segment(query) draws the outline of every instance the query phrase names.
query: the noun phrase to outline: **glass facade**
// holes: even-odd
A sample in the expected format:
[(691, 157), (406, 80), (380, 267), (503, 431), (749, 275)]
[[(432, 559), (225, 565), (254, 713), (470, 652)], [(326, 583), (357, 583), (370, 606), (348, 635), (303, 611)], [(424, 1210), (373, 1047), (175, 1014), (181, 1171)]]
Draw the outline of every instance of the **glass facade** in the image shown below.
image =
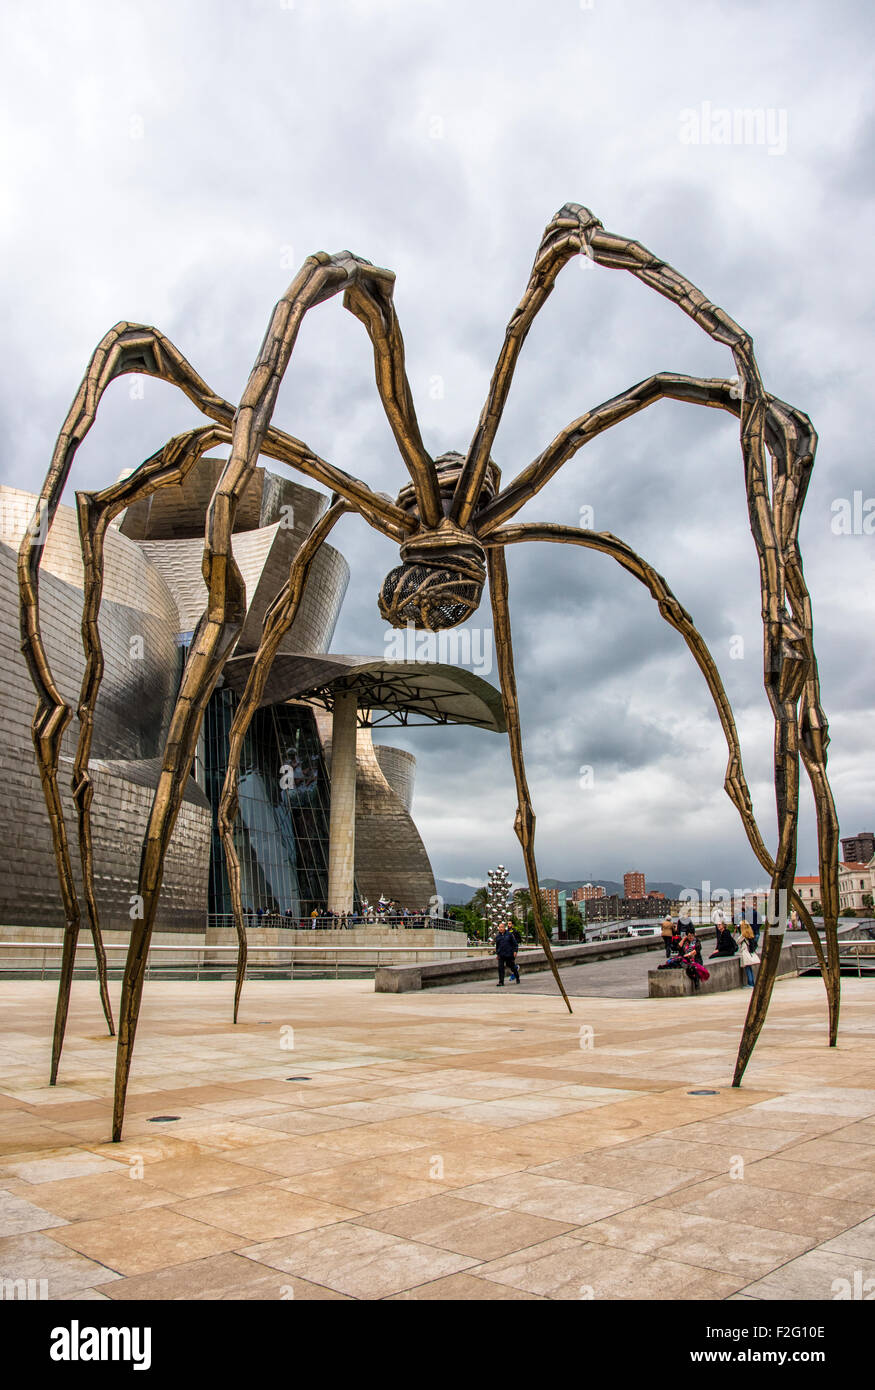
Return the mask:
[[(242, 904), (244, 913), (296, 920), (327, 904), (330, 788), (313, 710), (304, 705), (283, 704), (257, 710), (247, 734), (240, 766), (238, 818), (235, 829), (235, 844), (240, 863)], [(216, 817), (227, 766), (229, 732), (239, 698), (230, 689), (216, 689), (206, 709), (195, 774), (211, 804), (213, 819), (209, 883), (209, 913), (220, 916), (232, 913), (229, 887)]]

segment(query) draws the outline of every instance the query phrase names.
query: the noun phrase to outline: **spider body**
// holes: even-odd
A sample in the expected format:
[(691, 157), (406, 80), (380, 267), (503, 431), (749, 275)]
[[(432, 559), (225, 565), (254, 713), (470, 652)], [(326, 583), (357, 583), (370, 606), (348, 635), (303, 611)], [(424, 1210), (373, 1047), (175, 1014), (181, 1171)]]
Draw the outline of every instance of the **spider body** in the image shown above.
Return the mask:
[[(394, 275), (347, 251), (310, 255), (276, 307), (238, 406), (214, 394), (173, 344), (153, 328), (121, 322), (99, 343), (61, 432), (18, 563), (22, 648), (39, 698), (31, 729), (51, 827), (67, 922), (52, 1051), (51, 1082), (58, 1076), (80, 917), (57, 779), (61, 737), (72, 716), (53, 679), (39, 623), (39, 576), (44, 518), (53, 518), (78, 447), (93, 423), (103, 391), (127, 371), (150, 374), (178, 386), (211, 422), (176, 438), (122, 480), (98, 493), (77, 493), (85, 584), (82, 632), (87, 663), (78, 708), (80, 731), (73, 780), (84, 888), (107, 1021), (113, 1030), (94, 889), (88, 761), (102, 666), (98, 624), (105, 529), (121, 509), (182, 478), (202, 454), (222, 442), (231, 450), (207, 513), (203, 568), (209, 599), (191, 643), (143, 845), (138, 890), (143, 915), (133, 924), (122, 993), (112, 1135), (119, 1140), (147, 958), (167, 850), (190, 771), (207, 702), (237, 641), (245, 612), (243, 585), (230, 548), (236, 510), (261, 455), (280, 461), (331, 491), (333, 503), (312, 528), (293, 561), (288, 581), (266, 613), (260, 644), (230, 730), (228, 768), (218, 816), (239, 940), (235, 1022), (245, 973), (247, 948), (234, 837), (239, 769), (245, 737), (281, 642), (295, 618), (311, 564), (339, 517), (351, 511), (399, 545), (400, 563), (383, 581), (377, 606), (390, 624), (439, 630), (463, 623), (478, 610), (488, 580), (497, 661), (517, 793), (516, 832), (521, 844), (537, 932), (565, 1002), (571, 1010), (543, 925), (534, 844), (535, 815), (527, 787), (513, 658), (505, 548), (524, 541), (574, 544), (606, 554), (646, 586), (664, 619), (680, 633), (707, 682), (729, 750), (725, 789), (738, 810), (748, 842), (778, 898), (782, 891), (807, 926), (827, 989), (830, 1045), (836, 1043), (839, 1011), (838, 902), (838, 822), (826, 772), (827, 721), (821, 705), (810, 605), (798, 544), (799, 522), (817, 439), (808, 417), (765, 391), (748, 334), (683, 276), (636, 241), (607, 232), (588, 208), (567, 203), (545, 228), (523, 296), (508, 324), (480, 418), (468, 450), (431, 459), (423, 443), (405, 370), (403, 342), (392, 298)], [(726, 411), (739, 418), (749, 523), (760, 566), (764, 636), (763, 681), (775, 721), (774, 766), (779, 835), (773, 857), (754, 819), (732, 712), (714, 660), (688, 613), (653, 567), (615, 536), (552, 523), (516, 525), (513, 517), (590, 439), (665, 398)], [(733, 376), (707, 380), (662, 370), (574, 420), (505, 488), (490, 455), (525, 337), (565, 263), (582, 253), (601, 268), (624, 270), (670, 301), (733, 355)], [(306, 312), (338, 294), (373, 342), (376, 387), (410, 480), (394, 501), (326, 461), (271, 423), (278, 392)], [(826, 930), (826, 950), (794, 888), (801, 763), (811, 782), (817, 813), (820, 880)], [(765, 1017), (780, 958), (784, 922), (770, 926), (738, 1053), (733, 1085), (739, 1085)]]
[[(398, 494), (395, 504), (417, 520), (420, 528), (400, 548), (402, 564), (391, 571), (383, 582), (378, 601), (380, 615), (397, 629), (410, 625), (436, 631), (456, 626), (468, 620), (479, 609), (486, 580), (486, 554), (476, 535), (476, 515), (466, 529), (460, 528), (451, 517), (454, 494), (464, 467), (465, 456), (451, 451), (433, 461), (443, 516), (433, 529), (422, 525), (415, 488), (407, 484)], [(500, 482), (500, 472), (491, 460), (480, 491), (481, 501), (493, 501)]]

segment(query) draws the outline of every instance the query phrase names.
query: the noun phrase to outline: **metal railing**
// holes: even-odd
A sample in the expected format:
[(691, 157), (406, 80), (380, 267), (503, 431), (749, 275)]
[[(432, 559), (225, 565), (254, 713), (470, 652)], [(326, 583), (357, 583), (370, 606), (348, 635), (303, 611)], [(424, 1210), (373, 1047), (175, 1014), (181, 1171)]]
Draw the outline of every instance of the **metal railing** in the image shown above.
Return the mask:
[[(342, 972), (366, 977), (383, 964), (397, 963), (400, 956), (415, 963), (421, 958), (462, 958), (494, 953), (491, 946), (466, 946), (460, 949), (449, 946), (272, 946), (250, 945), (247, 977), (272, 976), (293, 980), (318, 972), (321, 978), (332, 971), (336, 980)], [(235, 977), (237, 946), (152, 944), (149, 948), (145, 978), (227, 979)], [(0, 974), (42, 979), (58, 977), (63, 942), (0, 942)], [(110, 978), (120, 978), (123, 973), (128, 942), (116, 944), (106, 942), (107, 970)], [(75, 979), (94, 978), (96, 968), (89, 943), (82, 942), (74, 972)], [(38, 960), (14, 959), (18, 952), (38, 956)], [(13, 963), (6, 964), (6, 954), (11, 954)]]
[[(842, 940), (840, 944), (839, 965), (840, 969), (853, 969), (856, 965), (856, 973), (859, 978), (865, 973), (875, 973), (875, 952), (870, 941), (854, 941)], [(819, 964), (813, 950), (809, 952), (803, 947), (796, 947), (795, 952), (799, 975), (813, 970), (819, 972)]]
[[(247, 928), (258, 928), (304, 930), (352, 930), (384, 927), (395, 928), (435, 930), (447, 930), (464, 934), (468, 930), (465, 924), (454, 919), (439, 917), (431, 917), (426, 914), (379, 914), (364, 916), (359, 913), (345, 916), (323, 915), (315, 917), (283, 913), (256, 913), (251, 912), (243, 914)], [(209, 913), (207, 917), (207, 928), (235, 929), (233, 914)]]

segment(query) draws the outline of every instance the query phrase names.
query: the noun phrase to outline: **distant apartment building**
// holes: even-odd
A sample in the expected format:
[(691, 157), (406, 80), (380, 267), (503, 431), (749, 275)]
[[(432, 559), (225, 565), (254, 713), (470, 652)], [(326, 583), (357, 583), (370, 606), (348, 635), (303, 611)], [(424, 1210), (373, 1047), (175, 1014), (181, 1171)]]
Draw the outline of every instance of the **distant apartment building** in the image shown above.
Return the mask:
[(875, 900), (875, 863), (850, 862), (839, 864), (839, 910), (850, 908), (858, 911), (871, 908), (872, 901)]
[(847, 837), (841, 839), (843, 859), (846, 864), (863, 864), (868, 865), (875, 856), (875, 833), (862, 831), (853, 837)]
[(548, 912), (555, 918), (557, 917), (559, 908), (559, 890), (554, 888), (545, 888), (541, 887), (539, 890), (543, 901)]
[(638, 872), (628, 872), (624, 874), (624, 897), (627, 899), (642, 899), (646, 897), (646, 889), (645, 874)]
[(681, 904), (676, 901), (670, 901), (663, 896), (657, 897), (651, 894), (646, 897), (633, 899), (611, 895), (590, 902), (587, 907), (587, 922), (606, 921), (615, 919), (626, 920), (662, 918), (669, 914), (676, 915), (681, 909)]
[(605, 897), (605, 890), (604, 886), (591, 883), (586, 883), (573, 890), (570, 895), (571, 900), (576, 903), (585, 902)]

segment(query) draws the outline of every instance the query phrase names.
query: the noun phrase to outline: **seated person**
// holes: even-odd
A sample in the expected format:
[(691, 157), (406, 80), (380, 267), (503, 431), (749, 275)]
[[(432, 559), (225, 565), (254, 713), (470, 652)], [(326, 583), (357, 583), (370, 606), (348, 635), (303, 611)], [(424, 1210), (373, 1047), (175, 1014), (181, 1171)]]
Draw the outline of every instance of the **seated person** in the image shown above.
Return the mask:
[(680, 953), (685, 962), (695, 961), (699, 964), (702, 964), (701, 942), (699, 940), (693, 927), (690, 927), (681, 944), (681, 949)]
[(709, 958), (720, 957), (729, 957), (737, 954), (738, 946), (729, 928), (722, 924), (718, 924), (716, 930), (716, 948)]

